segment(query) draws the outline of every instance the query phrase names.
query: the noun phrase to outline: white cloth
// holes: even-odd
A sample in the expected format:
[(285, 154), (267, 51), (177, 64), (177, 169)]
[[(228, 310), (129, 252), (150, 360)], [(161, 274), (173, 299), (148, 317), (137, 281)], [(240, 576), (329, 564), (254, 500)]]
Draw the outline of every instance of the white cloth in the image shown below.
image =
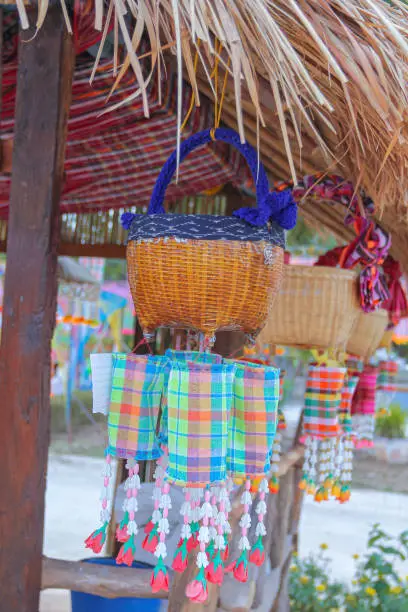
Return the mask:
[(90, 355), (92, 381), (93, 397), (93, 413), (99, 413), (107, 415), (109, 410), (112, 382), (113, 366), (113, 353), (99, 353)]

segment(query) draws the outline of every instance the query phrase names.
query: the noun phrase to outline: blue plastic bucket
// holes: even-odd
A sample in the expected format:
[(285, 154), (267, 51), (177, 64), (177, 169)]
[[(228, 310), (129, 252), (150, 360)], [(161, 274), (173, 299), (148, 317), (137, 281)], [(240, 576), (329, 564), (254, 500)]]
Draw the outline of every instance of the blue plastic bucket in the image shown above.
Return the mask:
[[(71, 594), (72, 612), (140, 612), (141, 608), (145, 612), (159, 612), (161, 605), (161, 599), (131, 598), (124, 598), (110, 599), (84, 593), (72, 591)], [(92, 558), (90, 559), (85, 559), (84, 562), (105, 565), (117, 566), (114, 558)], [(151, 568), (152, 566), (142, 563), (134, 562), (132, 567), (137, 568)], [(116, 567), (124, 567), (120, 565)]]

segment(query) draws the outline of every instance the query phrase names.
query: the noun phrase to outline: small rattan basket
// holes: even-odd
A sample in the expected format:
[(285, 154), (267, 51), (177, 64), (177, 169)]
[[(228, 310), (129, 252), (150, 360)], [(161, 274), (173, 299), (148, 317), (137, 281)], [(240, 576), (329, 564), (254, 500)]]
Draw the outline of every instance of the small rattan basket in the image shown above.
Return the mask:
[(355, 355), (367, 360), (372, 356), (377, 349), (378, 349), (388, 324), (388, 314), (386, 310), (381, 309), (370, 313), (365, 313), (361, 311), (352, 329), (346, 349), (349, 354)]
[[(237, 147), (245, 157), (253, 173), (257, 196), (257, 208), (241, 209), (231, 217), (208, 215), (185, 215), (165, 214), (163, 204), (165, 191), (176, 169), (176, 153), (172, 155), (164, 166), (157, 180), (147, 214), (128, 216), (125, 226), (129, 229), (127, 255), (129, 282), (137, 316), (145, 336), (149, 341), (157, 327), (176, 327), (192, 329), (205, 334), (207, 344), (212, 344), (218, 330), (240, 330), (253, 340), (265, 323), (282, 278), (284, 246), (284, 229), (290, 229), (296, 222), (296, 206), (289, 192), (277, 194), (270, 193), (268, 180), (262, 164), (258, 167), (256, 151), (248, 144), (241, 145), (237, 134), (231, 130), (217, 129), (214, 136)], [(180, 162), (193, 149), (211, 141), (212, 135), (208, 129), (183, 142), (180, 151)]]
[(359, 304), (357, 294), (357, 272), (332, 267), (316, 266), (285, 265), (283, 282), (266, 324), (259, 337), (259, 342), (303, 348), (315, 348), (344, 350), (353, 324), (359, 313)]

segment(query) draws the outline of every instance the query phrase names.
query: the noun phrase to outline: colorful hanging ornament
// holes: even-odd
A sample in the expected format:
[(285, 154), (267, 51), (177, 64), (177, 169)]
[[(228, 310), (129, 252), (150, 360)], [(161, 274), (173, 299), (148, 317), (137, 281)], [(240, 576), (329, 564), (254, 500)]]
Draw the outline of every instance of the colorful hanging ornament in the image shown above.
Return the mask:
[(391, 360), (381, 360), (378, 366), (377, 389), (376, 401), (377, 409), (388, 411), (390, 405), (397, 390), (396, 382), (395, 382), (398, 371), (398, 362)]
[[(272, 450), (277, 427), (277, 409), (279, 397), (279, 370), (269, 366), (262, 366), (246, 362), (238, 362), (235, 377), (227, 459), (227, 468), (230, 474), (234, 478), (246, 477), (244, 490), (241, 500), (243, 511), (240, 522), (241, 534), (239, 545), (241, 552), (237, 560), (228, 566), (228, 571), (232, 571), (236, 579), (243, 582), (247, 580), (248, 572), (249, 553), (251, 549), (248, 538), (248, 532), (251, 522), (249, 511), (252, 502), (251, 491), (251, 479), (269, 473)], [(264, 512), (259, 512), (258, 520), (263, 524)], [(266, 493), (265, 483), (262, 479), (262, 493)], [(263, 529), (259, 526), (257, 538)], [(262, 503), (261, 508), (266, 510)]]
[(337, 440), (336, 447), (336, 456), (334, 482), (332, 488), (332, 494), (336, 499), (342, 503), (349, 500), (350, 496), (350, 486), (352, 475), (353, 445), (352, 435), (351, 404), (358, 382), (358, 375), (347, 375), (345, 379), (341, 395), (341, 400), (338, 413), (341, 432)]
[(86, 540), (86, 545), (97, 552), (106, 537), (106, 531), (110, 518), (107, 499), (108, 486), (111, 475), (111, 456), (127, 459), (126, 466), (128, 473), (125, 485), (124, 517), (117, 530), (118, 540), (123, 543), (116, 560), (120, 563), (131, 565), (135, 557), (135, 537), (138, 532), (136, 517), (138, 506), (137, 498), (140, 484), (138, 460), (156, 460), (161, 454), (155, 433), (156, 425), (165, 378), (165, 360), (161, 357), (114, 354), (113, 359), (111, 394), (108, 417), (108, 437), (109, 443), (106, 453), (106, 467), (104, 475), (104, 490), (102, 502), (103, 525)]
[[(345, 377), (346, 369), (337, 367), (309, 366), (305, 395), (304, 429), (306, 449), (305, 454), (304, 471), (300, 487), (307, 492), (315, 495), (315, 500), (320, 502), (328, 499), (333, 482), (336, 454), (336, 442), (340, 432), (337, 412), (341, 401), (341, 392)], [(317, 482), (317, 465), (319, 473), (319, 478)]]
[(378, 368), (367, 364), (360, 375), (359, 381), (352, 401), (352, 407), (351, 411), (354, 436), (353, 437), (356, 448), (367, 447), (372, 447), (373, 443), (375, 423), (376, 390), (377, 384)]

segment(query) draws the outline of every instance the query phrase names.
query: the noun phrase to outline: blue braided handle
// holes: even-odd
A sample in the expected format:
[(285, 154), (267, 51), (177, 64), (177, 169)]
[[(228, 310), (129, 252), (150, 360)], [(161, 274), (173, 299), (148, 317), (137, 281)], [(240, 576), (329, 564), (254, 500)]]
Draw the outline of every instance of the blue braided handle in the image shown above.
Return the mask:
[[(279, 192), (270, 192), (268, 178), (264, 167), (261, 162), (258, 169), (258, 159), (256, 150), (248, 143), (241, 144), (239, 135), (233, 129), (219, 128), (215, 130), (215, 140), (225, 142), (237, 148), (245, 158), (250, 168), (256, 189), (257, 208), (242, 208), (232, 214), (255, 226), (264, 226), (271, 218), (284, 229), (291, 229), (296, 225), (297, 215), (297, 207), (290, 190)], [(177, 152), (174, 151), (164, 165), (156, 181), (148, 209), (148, 214), (161, 214), (165, 212), (163, 206), (165, 192), (175, 173), (177, 164)], [(211, 130), (207, 129), (191, 136), (182, 143), (180, 149), (180, 163), (193, 150), (212, 141)]]

